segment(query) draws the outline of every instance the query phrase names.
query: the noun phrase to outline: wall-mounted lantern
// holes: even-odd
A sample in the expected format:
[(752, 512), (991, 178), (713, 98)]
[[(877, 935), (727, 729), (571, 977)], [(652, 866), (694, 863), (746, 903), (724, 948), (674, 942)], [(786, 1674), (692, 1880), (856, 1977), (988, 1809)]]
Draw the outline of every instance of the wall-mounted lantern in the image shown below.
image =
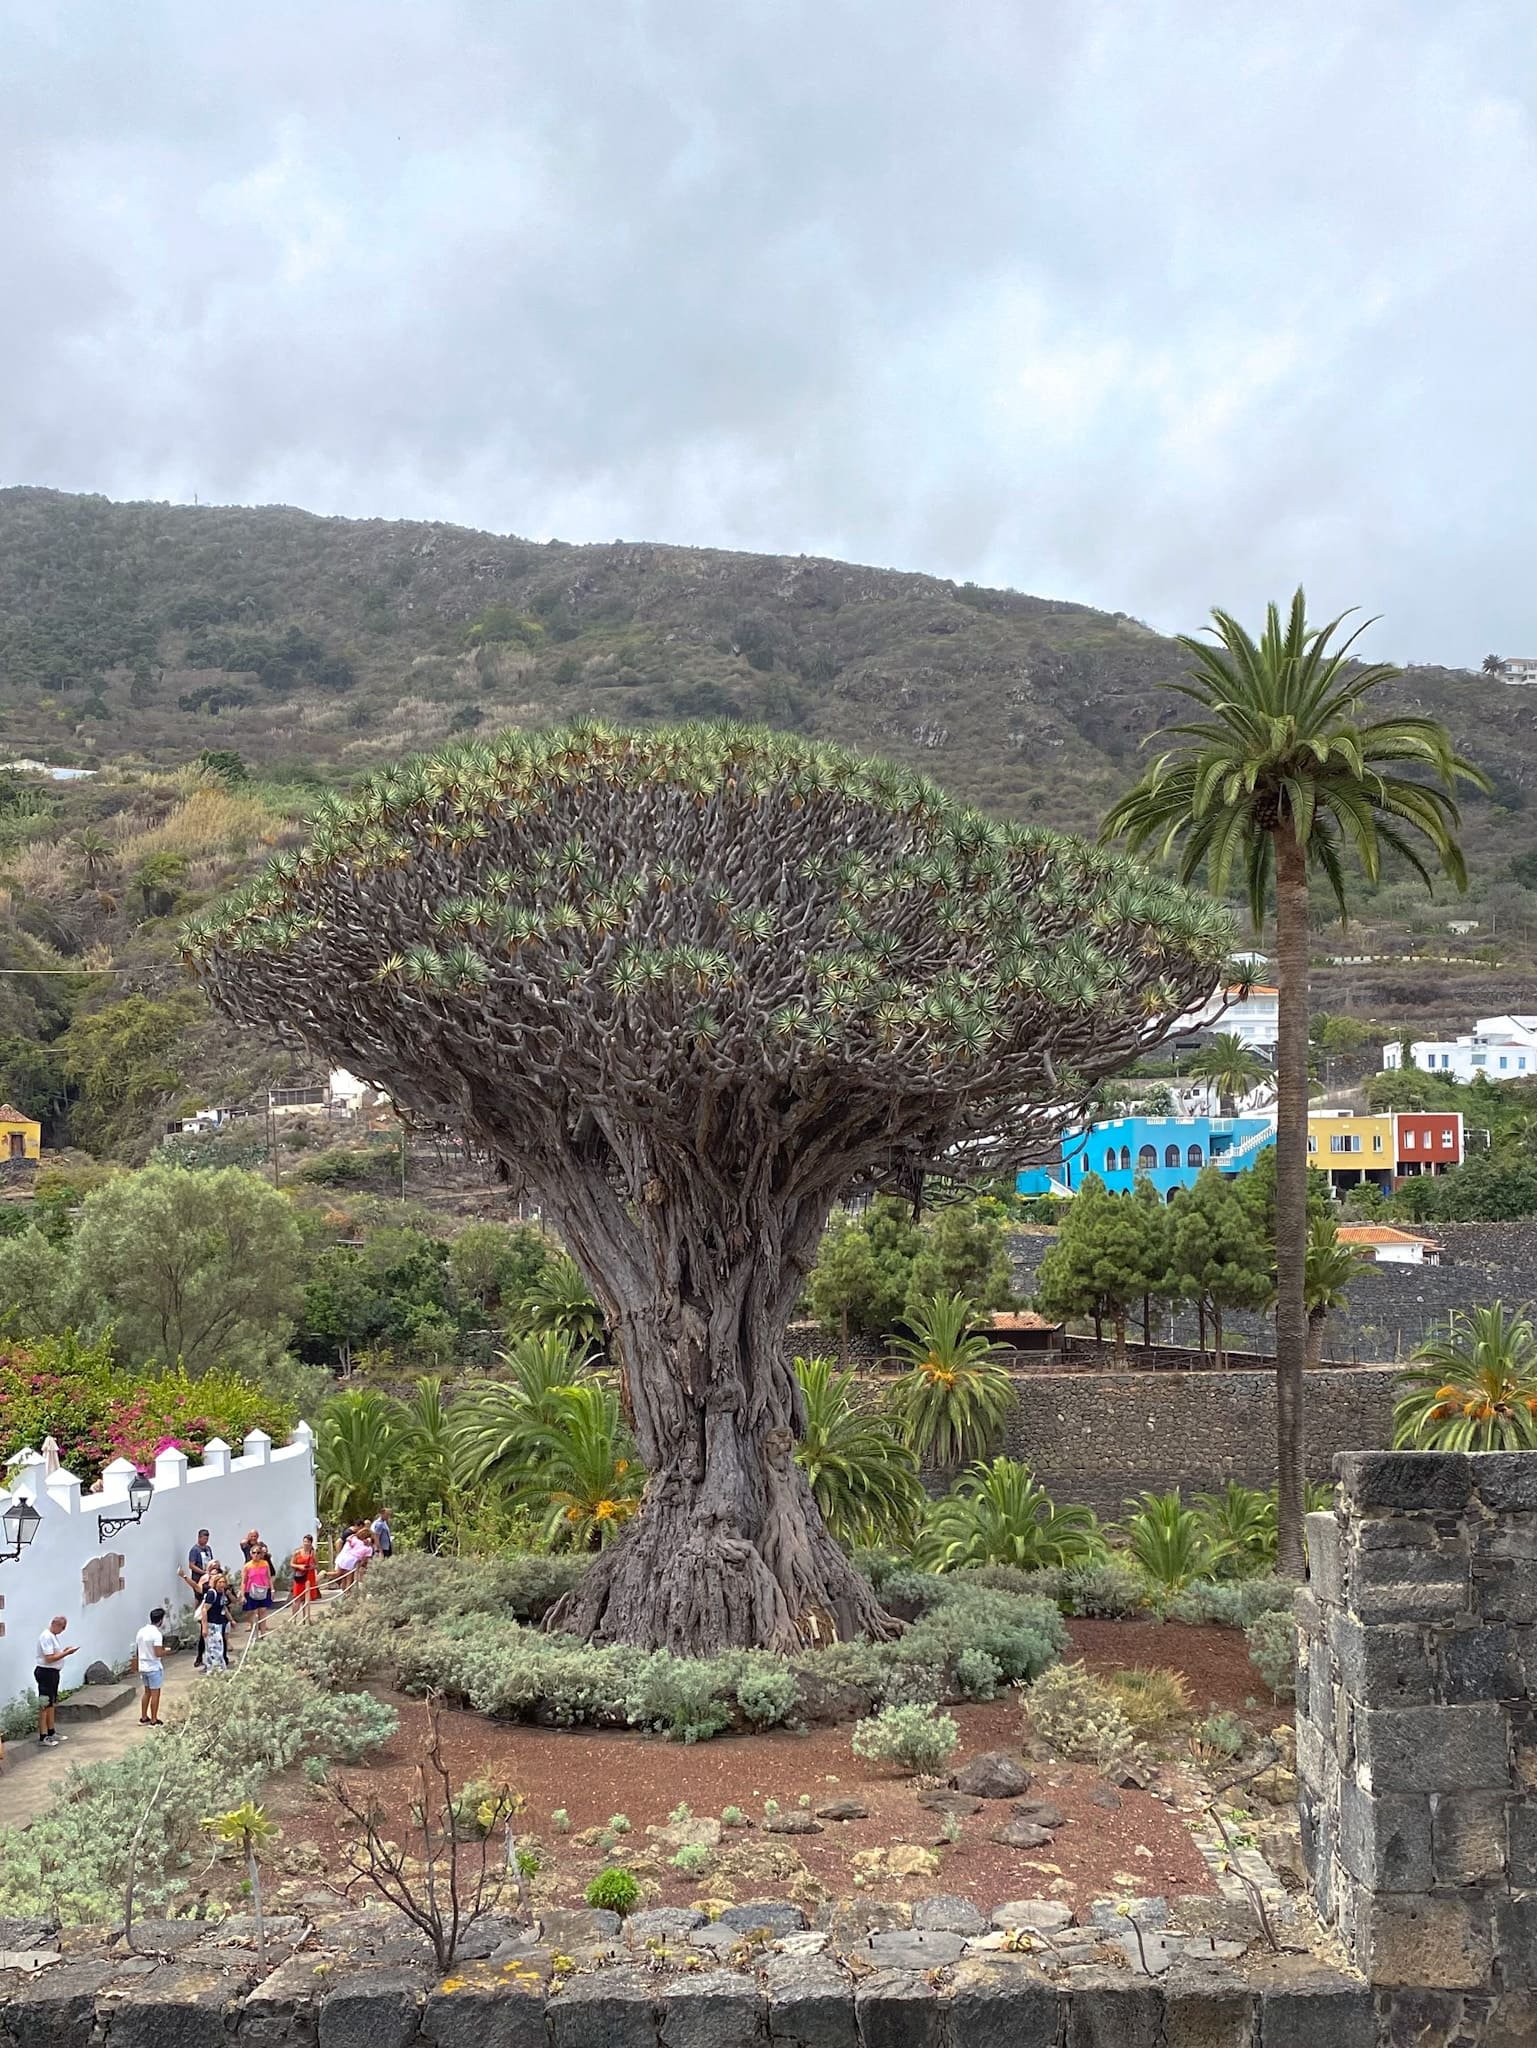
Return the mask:
[(127, 1527), (141, 1522), (155, 1493), (152, 1481), (144, 1473), (136, 1473), (128, 1485), (128, 1501), (132, 1512), (126, 1515), (113, 1517), (103, 1515), (98, 1517), (99, 1539), (103, 1541)]
[(32, 1542), (42, 1519), (32, 1502), (24, 1496), (17, 1496), (0, 1516), (0, 1525), (7, 1548), (0, 1548), (0, 1561), (11, 1561), (19, 1558), (25, 1548)]

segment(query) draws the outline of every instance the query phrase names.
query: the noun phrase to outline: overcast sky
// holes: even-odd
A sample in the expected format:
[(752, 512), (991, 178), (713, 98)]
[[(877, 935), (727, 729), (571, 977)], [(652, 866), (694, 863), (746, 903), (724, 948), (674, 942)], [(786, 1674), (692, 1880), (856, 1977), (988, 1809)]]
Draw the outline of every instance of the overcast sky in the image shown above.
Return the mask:
[(1128, 610), (1164, 628), (1194, 626), (1214, 602), (1246, 611), (1304, 579), (1315, 613), (1356, 603), (1386, 615), (1373, 647), (1396, 658), (1476, 663), (1487, 652), (1537, 654), (1537, 0), (762, 0), (264, 0), (261, 6), (0, 0), (0, 469), (5, 479), (131, 497), (294, 503), (322, 512), (445, 519), (543, 538), (640, 538), (848, 556)]

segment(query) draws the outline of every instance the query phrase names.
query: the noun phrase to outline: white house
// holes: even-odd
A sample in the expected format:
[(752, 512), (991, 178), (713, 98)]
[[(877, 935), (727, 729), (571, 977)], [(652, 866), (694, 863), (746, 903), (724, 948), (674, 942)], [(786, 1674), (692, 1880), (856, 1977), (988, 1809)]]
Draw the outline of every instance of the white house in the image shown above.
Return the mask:
[[(1477, 1020), (1474, 1032), (1449, 1041), (1416, 1041), (1410, 1046), (1414, 1065), (1422, 1071), (1463, 1083), (1482, 1074), (1493, 1080), (1537, 1077), (1537, 1014), (1508, 1014)], [(1390, 1072), (1402, 1066), (1402, 1045), (1397, 1040), (1383, 1046), (1383, 1067)]]
[(1509, 685), (1537, 685), (1537, 657), (1525, 658), (1512, 657), (1501, 660), (1500, 679)]
[(38, 1635), (58, 1613), (66, 1616), (67, 1638), (79, 1651), (63, 1668), (66, 1691), (80, 1685), (91, 1662), (124, 1665), (150, 1608), (163, 1604), (172, 1615), (192, 1604), (189, 1589), (177, 1575), (200, 1528), (207, 1527), (218, 1560), (238, 1569), (240, 1537), (257, 1527), (277, 1560), (286, 1560), (303, 1535), (318, 1532), (313, 1436), (301, 1421), (288, 1445), (276, 1449), (264, 1431), (249, 1433), (238, 1457), (219, 1439), (208, 1442), (195, 1466), (179, 1448), (162, 1451), (155, 1461), (153, 1496), (137, 1521), (127, 1494), (136, 1469), (124, 1459), (107, 1466), (99, 1489), (83, 1494), (79, 1478), (60, 1468), (49, 1474), (42, 1454), (25, 1450), (0, 1469), (0, 1517), (23, 1496), (41, 1518), (19, 1557), (8, 1557), (0, 1522), (0, 1703), (31, 1692)]
[(1338, 1226), (1337, 1239), (1378, 1264), (1403, 1264), (1408, 1265), (1439, 1264), (1441, 1247), (1435, 1241), (1388, 1226), (1352, 1224)]
[(1244, 990), (1240, 985), (1216, 989), (1203, 1007), (1180, 1016), (1171, 1028), (1171, 1037), (1199, 1031), (1228, 1032), (1237, 1035), (1248, 1048), (1269, 1055), (1273, 1054), (1278, 1038), (1278, 992), (1275, 987), (1256, 983)]

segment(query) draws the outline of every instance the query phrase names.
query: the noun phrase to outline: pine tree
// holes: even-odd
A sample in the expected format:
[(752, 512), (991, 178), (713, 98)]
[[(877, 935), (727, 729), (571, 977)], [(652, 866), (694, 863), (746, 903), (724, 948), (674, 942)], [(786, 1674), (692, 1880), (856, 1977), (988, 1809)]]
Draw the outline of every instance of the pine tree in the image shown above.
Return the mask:
[(1098, 1335), (1102, 1318), (1109, 1317), (1115, 1334), (1117, 1363), (1126, 1365), (1126, 1322), (1131, 1307), (1161, 1284), (1166, 1268), (1161, 1209), (1134, 1195), (1111, 1194), (1095, 1174), (1086, 1176), (1059, 1230), (1057, 1243), (1042, 1263), (1037, 1280), (1037, 1305), (1046, 1313), (1059, 1316), (1093, 1314)]
[(1207, 1166), (1191, 1187), (1179, 1190), (1169, 1208), (1168, 1261), (1163, 1290), (1175, 1299), (1194, 1302), (1211, 1319), (1216, 1364), (1224, 1362), (1223, 1315), (1228, 1308), (1262, 1308), (1272, 1299), (1274, 1288), (1271, 1248), (1256, 1223), (1253, 1210), (1226, 1176)]

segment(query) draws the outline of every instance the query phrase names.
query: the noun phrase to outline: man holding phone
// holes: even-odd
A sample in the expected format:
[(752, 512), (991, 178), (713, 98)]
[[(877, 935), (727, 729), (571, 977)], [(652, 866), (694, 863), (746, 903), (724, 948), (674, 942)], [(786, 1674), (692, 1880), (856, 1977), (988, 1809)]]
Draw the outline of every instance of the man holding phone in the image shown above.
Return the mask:
[(60, 1737), (55, 1731), (55, 1712), (61, 1681), (63, 1662), (76, 1653), (76, 1647), (62, 1641), (68, 1624), (65, 1616), (55, 1616), (38, 1638), (37, 1659), (34, 1675), (40, 1700), (38, 1723), (39, 1745), (53, 1747), (66, 1738)]

